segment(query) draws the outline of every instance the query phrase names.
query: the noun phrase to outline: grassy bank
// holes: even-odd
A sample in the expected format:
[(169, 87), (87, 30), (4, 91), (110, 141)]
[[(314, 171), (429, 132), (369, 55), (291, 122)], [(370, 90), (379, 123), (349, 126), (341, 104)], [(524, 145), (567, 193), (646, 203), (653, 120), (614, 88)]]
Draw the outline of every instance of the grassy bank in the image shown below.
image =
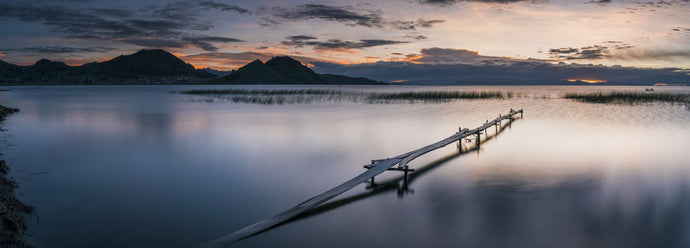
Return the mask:
[(604, 103), (627, 104), (637, 104), (659, 102), (678, 104), (683, 104), (687, 105), (690, 104), (690, 94), (666, 93), (629, 92), (610, 92), (608, 93), (567, 93), (563, 98), (592, 103)]
[(265, 104), (294, 104), (320, 102), (340, 102), (345, 101), (349, 102), (380, 103), (396, 103), (407, 102), (412, 103), (419, 102), (426, 103), (445, 102), (462, 99), (504, 99), (513, 97), (513, 93), (506, 93), (498, 91), (450, 91), (388, 92), (383, 93), (329, 90), (308, 89), (292, 90), (255, 90), (233, 89), (221, 89), (219, 90), (191, 90), (178, 92), (182, 94), (201, 95), (242, 103)]
[[(23, 203), (16, 197), (14, 192), (16, 185), (15, 181), (6, 177), (9, 169), (5, 160), (0, 160), (0, 219), (3, 221), (0, 224), (0, 247), (17, 247), (15, 248), (30, 247), (23, 241), (23, 234), (26, 229), (26, 214), (31, 212), (33, 208)], [(9, 115), (19, 111), (17, 108), (10, 108), (0, 105), (0, 131), (2, 128), (2, 121)]]

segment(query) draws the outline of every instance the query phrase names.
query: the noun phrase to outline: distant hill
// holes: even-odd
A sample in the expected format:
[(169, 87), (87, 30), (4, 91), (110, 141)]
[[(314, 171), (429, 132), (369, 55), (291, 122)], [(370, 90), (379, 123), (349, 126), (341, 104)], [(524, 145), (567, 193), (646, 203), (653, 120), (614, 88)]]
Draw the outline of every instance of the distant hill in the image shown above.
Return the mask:
[(120, 77), (147, 76), (169, 77), (174, 76), (181, 76), (207, 78), (212, 77), (211, 74), (201, 70), (196, 70), (192, 65), (187, 63), (173, 55), (163, 50), (157, 49), (151, 50), (142, 50), (130, 55), (122, 55), (110, 60), (100, 63), (94, 64), (81, 68), (84, 72), (102, 74)]
[(319, 85), (331, 84), (346, 85), (355, 85), (374, 84), (385, 85), (385, 83), (372, 80), (365, 78), (354, 78), (345, 76), (329, 74), (318, 74), (300, 62), (287, 56), (278, 56), (264, 63), (258, 59), (240, 68), (229, 75), (210, 80), (206, 83), (213, 84), (295, 84), (306, 85), (310, 84)]
[(155, 49), (151, 50), (141, 50), (131, 55), (122, 55), (108, 61), (88, 63), (80, 66), (70, 66), (62, 62), (42, 59), (30, 66), (18, 66), (4, 62), (0, 62), (0, 83), (15, 84), (141, 84), (164, 84), (199, 83), (216, 76), (202, 70), (197, 69), (173, 55), (163, 50)]
[(236, 71), (226, 76), (209, 81), (215, 84), (326, 84), (326, 81), (317, 74), (307, 67), (301, 64), (300, 62), (289, 57), (275, 57), (265, 63), (257, 59), (240, 68)]
[(5, 62), (1, 60), (0, 61), (0, 79), (4, 78), (2, 77), (14, 78), (22, 76), (23, 72), (21, 67), (16, 65)]
[(257, 59), (249, 63), (230, 74), (221, 78), (212, 80), (215, 83), (226, 84), (224, 83), (237, 84), (281, 84), (286, 80), (284, 76), (274, 71), (267, 66), (261, 61)]
[(210, 68), (205, 68), (199, 69), (205, 71), (216, 76), (224, 76), (228, 75), (234, 71), (223, 71), (217, 70)]
[(266, 62), (266, 66), (282, 75), (286, 78), (286, 84), (324, 84), (327, 82), (312, 70), (298, 61), (291, 58), (287, 56), (278, 56), (280, 57), (275, 57), (270, 60)]
[(190, 64), (185, 62), (169, 52), (160, 49), (144, 50), (132, 54), (119, 56), (113, 59), (102, 62), (93, 62), (78, 66), (69, 66), (63, 62), (42, 59), (29, 66), (20, 66), (0, 61), (0, 84), (202, 84), (305, 84), (384, 84), (364, 78), (357, 78), (328, 74), (318, 74), (300, 62), (287, 56), (275, 57), (265, 63), (257, 59), (233, 72), (223, 72), (210, 69), (196, 69)]
[(53, 61), (46, 59), (41, 59), (31, 66), (29, 66), (29, 69), (40, 71), (62, 71), (69, 70), (71, 66), (69, 66), (63, 62)]

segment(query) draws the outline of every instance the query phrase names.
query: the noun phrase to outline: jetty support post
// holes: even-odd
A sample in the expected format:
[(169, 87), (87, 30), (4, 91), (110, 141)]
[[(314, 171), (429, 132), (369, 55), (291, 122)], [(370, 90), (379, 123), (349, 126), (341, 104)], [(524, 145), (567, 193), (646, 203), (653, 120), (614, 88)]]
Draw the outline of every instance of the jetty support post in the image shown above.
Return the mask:
[[(457, 146), (460, 151), (462, 151), (462, 138), (460, 138), (459, 140), (458, 138), (458, 142)], [(462, 132), (462, 127), (458, 127), (459, 131), (457, 132), (460, 133)]]
[(478, 130), (476, 134), (476, 141), (475, 141), (477, 149), (481, 148), (480, 147), (481, 141), (481, 130)]
[(404, 168), (403, 183), (404, 187), (407, 188), (408, 178), (408, 167), (407, 164)]

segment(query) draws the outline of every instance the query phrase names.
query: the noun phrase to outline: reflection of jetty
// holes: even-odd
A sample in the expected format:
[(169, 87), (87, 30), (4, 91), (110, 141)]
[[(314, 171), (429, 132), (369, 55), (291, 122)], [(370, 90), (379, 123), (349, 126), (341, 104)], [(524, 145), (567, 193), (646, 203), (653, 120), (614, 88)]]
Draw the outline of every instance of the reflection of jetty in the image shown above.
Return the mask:
[(379, 174), (387, 170), (395, 170), (404, 172), (403, 180), (405, 185), (407, 182), (407, 173), (415, 171), (408, 168), (408, 163), (412, 160), (424, 154), (443, 147), (455, 142), (461, 142), (464, 138), (468, 143), (473, 141), (478, 149), (480, 147), (482, 135), (486, 136), (488, 128), (495, 127), (497, 135), (503, 121), (507, 120), (509, 124), (514, 120), (514, 116), (518, 114), (522, 117), (523, 111), (522, 109), (516, 111), (511, 109), (507, 115), (499, 115), (499, 117), (491, 121), (487, 121), (481, 126), (472, 130), (468, 129), (461, 129), (453, 135), (447, 138), (427, 146), (397, 156), (392, 158), (372, 160), (372, 163), (364, 166), (367, 170), (363, 173), (327, 191), (309, 199), (272, 217), (268, 218), (229, 234), (220, 237), (204, 243), (199, 247), (222, 247), (256, 234), (287, 221), (304, 213), (312, 209), (366, 181), (371, 180), (372, 185), (374, 185), (374, 177)]

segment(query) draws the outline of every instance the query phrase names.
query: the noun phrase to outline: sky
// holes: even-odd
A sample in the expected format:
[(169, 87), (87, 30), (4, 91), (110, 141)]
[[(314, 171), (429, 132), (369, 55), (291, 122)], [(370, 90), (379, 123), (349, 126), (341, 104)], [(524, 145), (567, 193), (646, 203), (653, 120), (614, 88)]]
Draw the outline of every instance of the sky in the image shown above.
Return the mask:
[(132, 53), (141, 49), (160, 48), (169, 51), (198, 68), (209, 67), (220, 70), (235, 69), (255, 59), (267, 60), (274, 56), (287, 55), (298, 59), (308, 65), (362, 65), (401, 62), (422, 65), (472, 64), (493, 65), (520, 62), (535, 62), (565, 65), (586, 64), (643, 68), (674, 68), (686, 71), (690, 68), (690, 0), (645, 0), (641, 1), (585, 0), (455, 0), (308, 1), (296, 0), (272, 1), (181, 1), (135, 0), (101, 1), (95, 0), (3, 0), (0, 5), (0, 60), (21, 65), (29, 65), (41, 58), (63, 61), (71, 65), (107, 60), (119, 55)]

